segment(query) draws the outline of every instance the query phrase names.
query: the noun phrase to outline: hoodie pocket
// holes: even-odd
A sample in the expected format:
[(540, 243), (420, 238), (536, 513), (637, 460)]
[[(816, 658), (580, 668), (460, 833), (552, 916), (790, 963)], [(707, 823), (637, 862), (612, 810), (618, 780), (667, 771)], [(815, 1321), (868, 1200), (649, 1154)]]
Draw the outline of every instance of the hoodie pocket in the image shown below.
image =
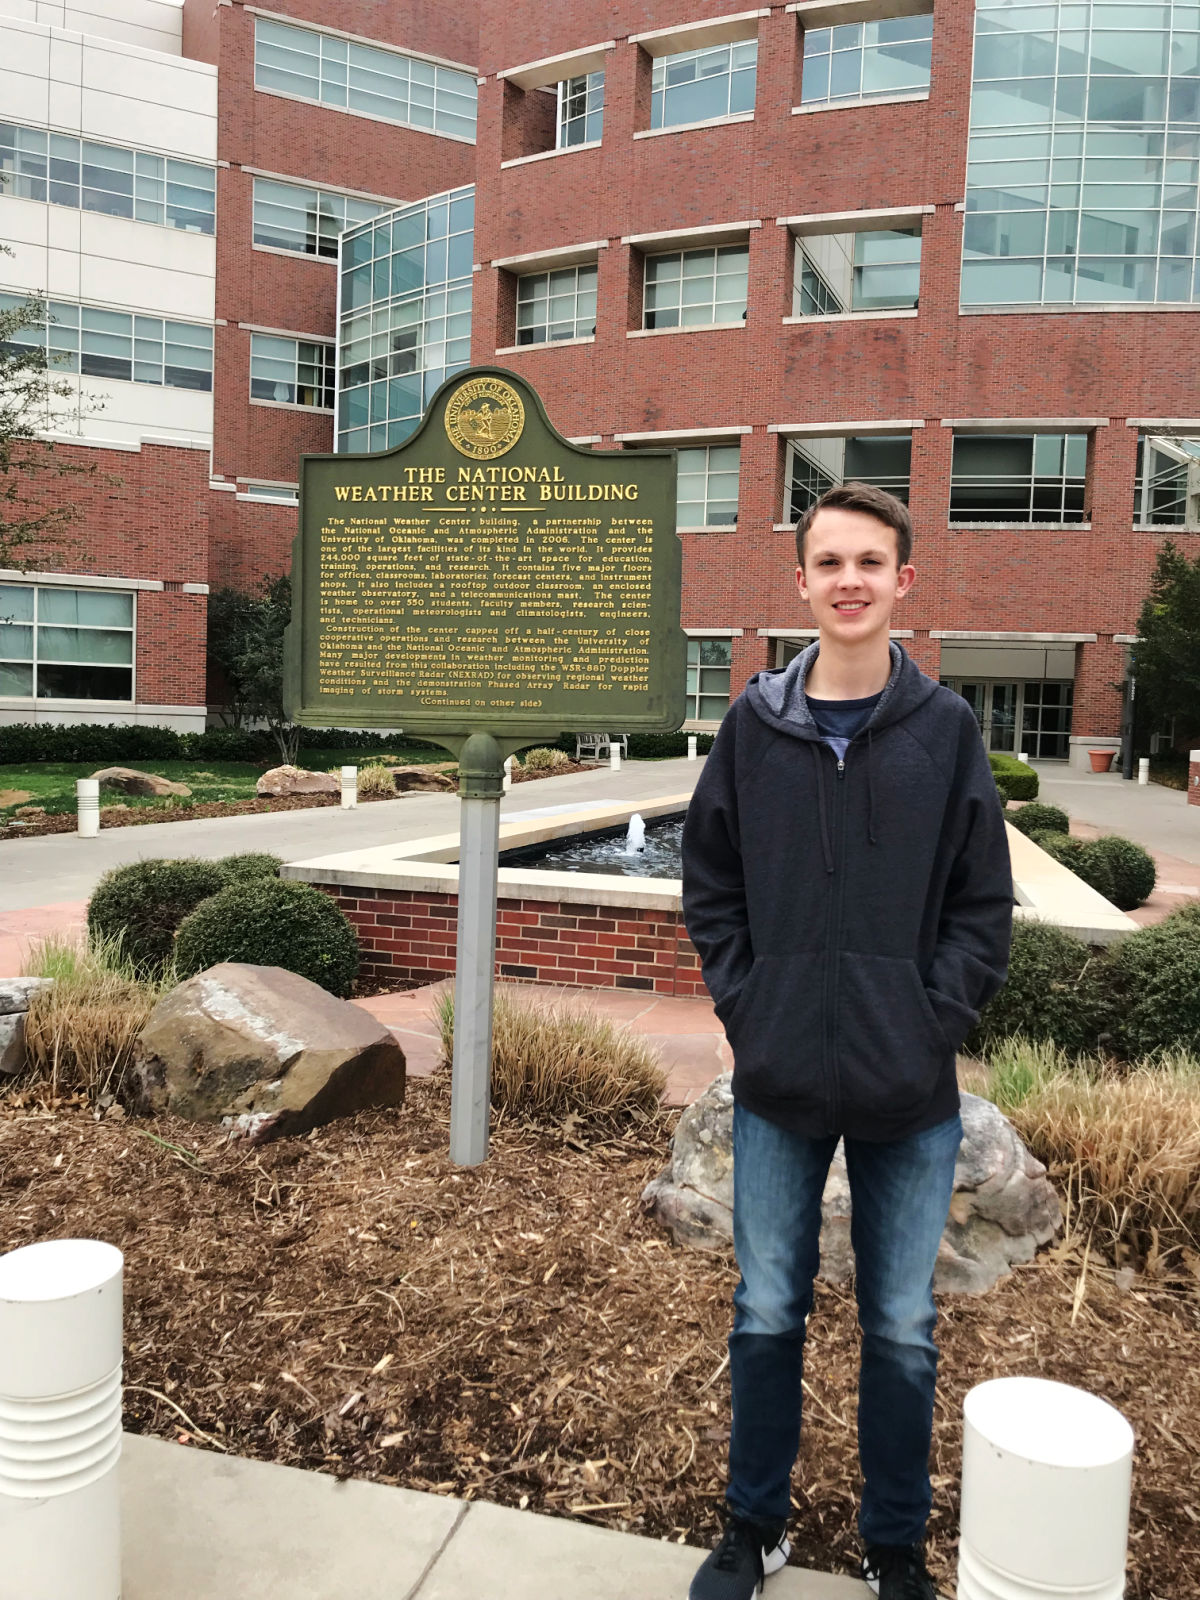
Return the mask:
[(753, 1096), (787, 1103), (794, 1112), (816, 1114), (825, 1109), (826, 1097), (822, 1067), (822, 1026), (824, 957), (818, 952), (800, 952), (789, 956), (757, 956), (726, 1023), (726, 1034), (733, 1051), (737, 1084)]
[(885, 1119), (901, 1119), (917, 1114), (933, 1093), (954, 1051), (940, 1024), (913, 961), (844, 951), (840, 956), (837, 1013), (837, 1046), (838, 1072), (844, 1110)]

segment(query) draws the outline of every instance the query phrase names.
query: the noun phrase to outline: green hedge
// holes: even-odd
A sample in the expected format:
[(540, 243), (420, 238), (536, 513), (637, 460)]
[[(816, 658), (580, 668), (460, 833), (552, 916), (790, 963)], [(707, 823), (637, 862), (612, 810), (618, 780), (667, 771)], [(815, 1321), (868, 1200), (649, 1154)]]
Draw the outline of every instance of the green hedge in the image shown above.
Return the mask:
[(1132, 910), (1143, 904), (1153, 891), (1157, 877), (1155, 861), (1152, 855), (1136, 842), (1114, 835), (1105, 835), (1092, 842), (1091, 847), (1094, 856), (1101, 858), (1107, 863), (1113, 882), (1113, 903), (1122, 911)]
[(119, 941), (123, 952), (135, 966), (148, 973), (160, 972), (170, 962), (177, 928), (200, 903), (225, 888), (229, 880), (220, 863), (192, 858), (142, 860), (111, 870), (102, 877), (87, 905), (88, 933)]
[(1033, 768), (1012, 756), (1000, 753), (991, 753), (988, 757), (998, 789), (1010, 800), (1029, 801), (1035, 800), (1039, 791), (1039, 778)]
[[(152, 760), (191, 760), (255, 761), (277, 759), (278, 747), (267, 731), (217, 728), (186, 734), (163, 726), (125, 726), (113, 724), (16, 724), (0, 727), (0, 765), (23, 765), (39, 762), (89, 762), (106, 765)], [(401, 741), (407, 750), (439, 748), (394, 732), (307, 728), (301, 731), (300, 750), (342, 750), (377, 751), (395, 747)]]
[(983, 1052), (992, 1041), (1018, 1034), (1034, 1040), (1047, 1040), (1075, 1055), (1091, 1048), (1102, 1021), (1101, 1001), (1090, 948), (1053, 924), (1018, 919), (1013, 925), (1007, 983), (983, 1009), (978, 1023), (966, 1043), (972, 1053)]
[(227, 961), (279, 967), (302, 976), (340, 997), (348, 995), (359, 966), (359, 942), (346, 916), (329, 896), (308, 884), (284, 880), (263, 879), (233, 884), (201, 903), (180, 925), (175, 944), (175, 961), (182, 978)]
[(1104, 954), (1100, 974), (1108, 994), (1108, 1026), (1115, 1048), (1128, 1060), (1176, 1048), (1200, 1056), (1200, 915), (1197, 907), (1190, 907), (1183, 913), (1174, 913), (1163, 922), (1128, 935)]
[(1016, 809), (1008, 819), (1014, 828), (1030, 837), (1042, 832), (1069, 834), (1069, 817), (1065, 811), (1054, 805), (1035, 802)]

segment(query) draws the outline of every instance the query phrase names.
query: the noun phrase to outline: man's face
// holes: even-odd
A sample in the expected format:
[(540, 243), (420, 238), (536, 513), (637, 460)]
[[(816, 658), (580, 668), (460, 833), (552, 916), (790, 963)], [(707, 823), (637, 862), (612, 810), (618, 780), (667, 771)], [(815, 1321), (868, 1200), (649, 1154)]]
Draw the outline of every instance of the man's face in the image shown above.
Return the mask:
[(841, 508), (825, 508), (818, 512), (807, 535), (804, 565), (797, 568), (797, 583), (802, 598), (808, 603), (824, 636), (848, 643), (887, 634), (894, 604), (909, 591), (916, 575), (912, 565), (897, 566), (897, 532), (870, 514)]

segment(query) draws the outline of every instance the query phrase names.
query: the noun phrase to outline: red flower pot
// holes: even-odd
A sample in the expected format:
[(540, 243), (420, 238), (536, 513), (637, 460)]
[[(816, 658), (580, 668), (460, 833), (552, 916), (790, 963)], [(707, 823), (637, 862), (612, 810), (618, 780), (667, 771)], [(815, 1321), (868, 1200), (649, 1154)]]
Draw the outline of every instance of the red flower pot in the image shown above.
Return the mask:
[(1110, 749), (1105, 750), (1089, 750), (1088, 754), (1092, 771), (1098, 773), (1106, 773), (1110, 770), (1117, 752)]

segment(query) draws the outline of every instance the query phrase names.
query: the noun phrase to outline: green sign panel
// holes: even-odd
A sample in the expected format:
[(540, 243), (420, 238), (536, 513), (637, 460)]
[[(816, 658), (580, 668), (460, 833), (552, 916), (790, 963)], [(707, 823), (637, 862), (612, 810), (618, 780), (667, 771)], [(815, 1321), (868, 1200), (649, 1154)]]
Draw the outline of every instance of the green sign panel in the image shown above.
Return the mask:
[(555, 736), (565, 730), (672, 731), (684, 721), (686, 639), (680, 628), (681, 546), (675, 531), (675, 460), (673, 451), (596, 451), (571, 445), (549, 424), (536, 392), (517, 375), (497, 368), (474, 368), (442, 385), (413, 438), (387, 453), (306, 455), (301, 467), (300, 528), (293, 555), (293, 619), (288, 631), (285, 702), (294, 721), (313, 726), (377, 726), (438, 735)]

